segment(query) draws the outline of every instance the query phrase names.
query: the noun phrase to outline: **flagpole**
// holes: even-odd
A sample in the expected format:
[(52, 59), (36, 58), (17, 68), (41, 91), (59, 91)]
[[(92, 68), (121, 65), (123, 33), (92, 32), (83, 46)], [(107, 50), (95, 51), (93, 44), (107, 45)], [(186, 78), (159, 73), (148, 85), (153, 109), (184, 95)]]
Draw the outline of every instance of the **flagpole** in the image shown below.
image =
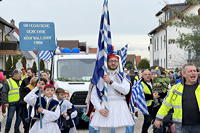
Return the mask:
[[(38, 48), (37, 52), (38, 64), (38, 78), (40, 81), (40, 61), (39, 52), (40, 54), (39, 45)], [(41, 89), (39, 89), (39, 104), (42, 109), (41, 98)], [(39, 114), (40, 118), (40, 128), (42, 128), (42, 117), (41, 113)]]
[[(106, 31), (108, 27), (107, 28), (108, 20), (106, 19), (109, 19), (104, 17), (106, 16), (107, 18), (107, 15), (104, 14), (103, 25), (104, 27), (105, 25), (104, 32), (105, 36), (103, 36), (104, 44), (104, 67), (105, 65), (104, 71), (104, 75), (107, 75), (108, 71), (107, 61), (108, 49), (108, 44), (107, 40), (108, 42), (107, 38), (104, 37), (108, 37), (108, 31)], [(104, 95), (103, 97), (104, 101), (103, 99), (104, 105), (106, 110), (109, 110), (108, 99), (108, 87), (106, 82), (104, 82)], [(108, 4), (108, 0), (104, 0), (103, 9), (104, 13), (107, 13), (108, 7), (107, 8)]]

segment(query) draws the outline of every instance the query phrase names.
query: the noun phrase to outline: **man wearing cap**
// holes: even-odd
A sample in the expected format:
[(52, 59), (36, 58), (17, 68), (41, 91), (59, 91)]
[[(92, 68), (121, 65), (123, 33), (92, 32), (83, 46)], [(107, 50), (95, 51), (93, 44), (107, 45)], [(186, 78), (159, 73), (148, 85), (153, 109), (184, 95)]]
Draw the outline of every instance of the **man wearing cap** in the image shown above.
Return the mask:
[(91, 101), (94, 106), (95, 110), (94, 116), (93, 117), (91, 121), (91, 125), (92, 127), (100, 129), (100, 133), (110, 133), (112, 128), (115, 128), (115, 133), (125, 133), (127, 125), (128, 126), (133, 126), (134, 122), (127, 104), (125, 95), (129, 94), (130, 90), (130, 83), (126, 77), (125, 75), (121, 80), (120, 78), (118, 74), (119, 74), (119, 56), (115, 55), (116, 54), (112, 54), (108, 56), (107, 64), (108, 68), (108, 73), (103, 77), (104, 79), (105, 84), (107, 84), (108, 91), (107, 94), (108, 102), (107, 100), (108, 108), (109, 109), (105, 109), (104, 102), (100, 99), (98, 93), (97, 95), (98, 89), (97, 91), (96, 86), (93, 87), (91, 95)]
[(19, 128), (21, 120), (19, 114), (19, 108), (20, 110), (19, 103), (20, 97), (19, 93), (19, 89), (21, 84), (21, 71), (20, 71), (16, 69), (12, 73), (12, 77), (6, 80), (6, 82), (4, 84), (2, 92), (2, 103), (6, 106), (8, 107), (8, 111), (7, 118), (6, 122), (5, 133), (9, 133), (9, 132), (11, 125), (13, 117), (16, 111), (16, 119), (14, 129), (14, 133), (20, 133)]

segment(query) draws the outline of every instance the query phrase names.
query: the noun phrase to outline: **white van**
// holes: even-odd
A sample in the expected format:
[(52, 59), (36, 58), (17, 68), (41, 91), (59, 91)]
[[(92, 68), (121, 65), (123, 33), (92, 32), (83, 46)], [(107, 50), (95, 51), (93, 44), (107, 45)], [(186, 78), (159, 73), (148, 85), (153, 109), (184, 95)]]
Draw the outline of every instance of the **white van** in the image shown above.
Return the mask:
[(70, 53), (72, 54), (68, 54), (54, 55), (53, 61), (52, 76), (53, 80), (55, 83), (55, 87), (57, 88), (59, 87), (69, 91), (70, 95), (70, 100), (75, 106), (76, 107), (81, 108), (85, 108), (86, 106), (85, 101), (87, 94), (89, 86), (90, 81), (92, 77), (95, 65), (96, 58), (96, 54), (76, 53)]

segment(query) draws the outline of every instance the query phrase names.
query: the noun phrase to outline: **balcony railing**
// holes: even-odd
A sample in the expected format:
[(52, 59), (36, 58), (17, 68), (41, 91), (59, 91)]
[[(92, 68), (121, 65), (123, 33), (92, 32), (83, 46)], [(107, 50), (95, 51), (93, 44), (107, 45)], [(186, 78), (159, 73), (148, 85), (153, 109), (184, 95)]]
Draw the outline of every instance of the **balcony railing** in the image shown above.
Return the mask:
[(0, 50), (18, 50), (18, 47), (19, 43), (17, 42), (0, 42)]

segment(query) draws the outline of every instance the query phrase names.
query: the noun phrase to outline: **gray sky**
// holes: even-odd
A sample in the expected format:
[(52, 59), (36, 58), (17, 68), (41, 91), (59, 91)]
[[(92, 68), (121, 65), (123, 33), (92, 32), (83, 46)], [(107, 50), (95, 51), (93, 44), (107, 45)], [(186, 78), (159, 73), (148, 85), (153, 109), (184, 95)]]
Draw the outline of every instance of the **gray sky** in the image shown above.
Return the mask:
[[(0, 4), (1, 17), (8, 21), (14, 19), (17, 26), (19, 22), (23, 21), (26, 22), (54, 22), (55, 26), (56, 38), (58, 39), (71, 40), (73, 39), (82, 41), (87, 43), (88, 46), (93, 47), (97, 47), (98, 32), (99, 30), (100, 17), (102, 12), (102, 8), (103, 0), (39, 0), (3, 0)], [(158, 21), (154, 15), (167, 3), (178, 2), (182, 2), (185, 0), (165, 0), (168, 2), (164, 2), (164, 0), (109, 0), (109, 6), (111, 26), (112, 38), (113, 43), (116, 47), (118, 49), (128, 43), (129, 45), (129, 53), (135, 53), (142, 56), (144, 58), (149, 58), (147, 48), (149, 44), (149, 39), (147, 34), (158, 25)]]

